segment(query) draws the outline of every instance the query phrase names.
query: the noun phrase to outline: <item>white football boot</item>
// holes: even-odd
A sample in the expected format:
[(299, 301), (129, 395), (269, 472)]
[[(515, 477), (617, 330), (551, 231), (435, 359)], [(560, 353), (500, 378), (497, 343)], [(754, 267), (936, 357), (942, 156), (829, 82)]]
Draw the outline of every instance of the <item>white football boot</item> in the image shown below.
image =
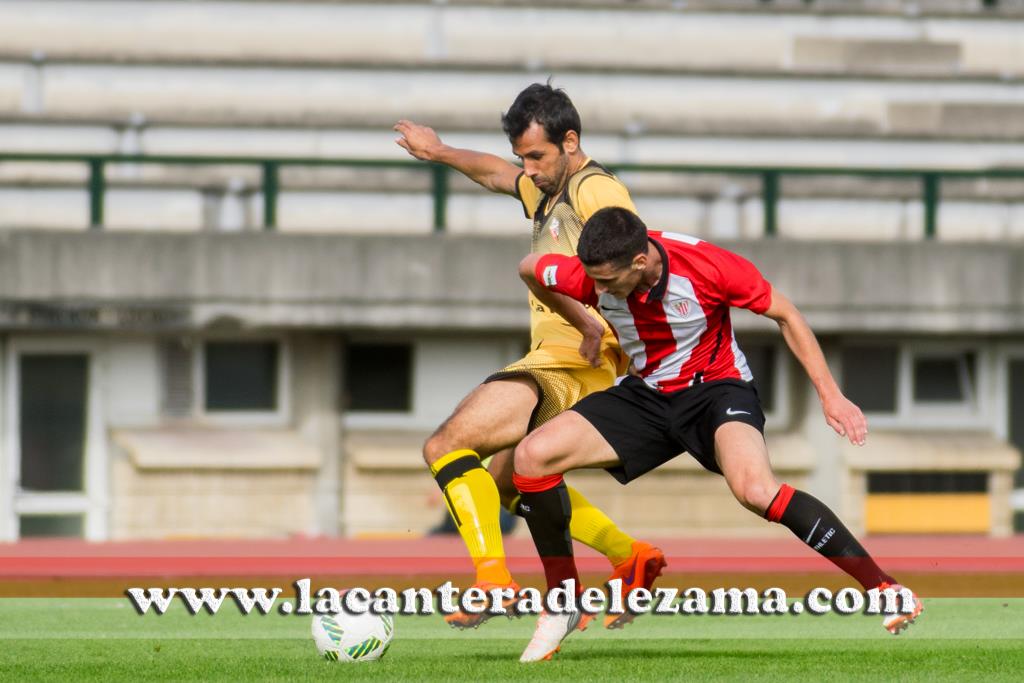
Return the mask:
[(521, 656), (520, 662), (533, 662), (551, 659), (554, 654), (560, 649), (560, 643), (570, 634), (576, 630), (582, 615), (580, 611), (552, 614), (545, 611), (539, 615), (534, 635)]
[[(902, 611), (892, 614), (886, 615), (883, 620), (883, 625), (885, 629), (894, 635), (898, 635), (904, 630), (914, 623), (923, 610), (923, 605), (920, 599), (915, 594), (911, 593), (913, 597), (913, 608), (911, 612), (907, 613)], [(884, 583), (879, 586), (879, 590), (883, 591), (887, 589), (893, 589), (897, 594), (906, 588), (899, 584), (890, 584)], [(902, 607), (902, 600), (897, 600), (898, 605)]]

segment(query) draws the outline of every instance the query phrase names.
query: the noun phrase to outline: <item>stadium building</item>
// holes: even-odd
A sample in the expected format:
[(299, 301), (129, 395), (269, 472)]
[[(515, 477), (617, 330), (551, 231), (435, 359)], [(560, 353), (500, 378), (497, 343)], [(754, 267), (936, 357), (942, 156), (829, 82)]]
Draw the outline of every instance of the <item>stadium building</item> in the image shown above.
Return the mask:
[[(647, 224), (715, 241), (748, 257), (806, 313), (844, 390), (870, 417), (867, 447), (845, 445), (824, 423), (813, 390), (768, 321), (737, 313), (735, 326), (766, 403), (769, 446), (779, 478), (816, 492), (858, 533), (1009, 535), (1024, 517), (1024, 282), (1024, 9), (1019, 4), (965, 0), (644, 2), (225, 2), (37, 0), (0, 6), (0, 541), (47, 535), (107, 539), (422, 534), (442, 521), (445, 506), (419, 455), (423, 440), (475, 383), (524, 352), (528, 313), (515, 266), (528, 249), (528, 224), (514, 199), (490, 195), (460, 177), (409, 161), (389, 129), (401, 117), (434, 126), (450, 144), (511, 156), (498, 119), (520, 88), (553, 74), (583, 114), (582, 146), (593, 159), (618, 168)], [(573, 473), (572, 480), (626, 529), (644, 535), (733, 536), (788, 533), (739, 508), (722, 482), (684, 455), (625, 490), (603, 473)]]

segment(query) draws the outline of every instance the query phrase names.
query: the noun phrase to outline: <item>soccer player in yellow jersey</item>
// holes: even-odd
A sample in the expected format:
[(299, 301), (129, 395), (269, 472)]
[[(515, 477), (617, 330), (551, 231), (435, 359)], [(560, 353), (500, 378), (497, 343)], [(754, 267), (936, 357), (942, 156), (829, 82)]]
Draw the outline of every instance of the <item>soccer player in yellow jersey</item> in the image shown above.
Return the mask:
[[(609, 387), (626, 368), (617, 341), (598, 314), (580, 309), (552, 310), (531, 297), (531, 348), (525, 357), (494, 374), (473, 390), (424, 444), (424, 458), (443, 493), (451, 515), (473, 559), (477, 585), (487, 590), (497, 587), (518, 589), (506, 565), (499, 523), (500, 504), (515, 512), (519, 496), (512, 482), (512, 448), (532, 429), (576, 403), (583, 396)], [(417, 159), (446, 164), (491, 191), (516, 196), (533, 224), (532, 252), (573, 255), (585, 221), (600, 208), (618, 206), (636, 212), (627, 190), (611, 173), (587, 157), (580, 146), (581, 120), (565, 91), (535, 83), (521, 92), (501, 121), (522, 168), (494, 155), (446, 146), (432, 129), (404, 120), (396, 123), (397, 143)], [(577, 491), (569, 486), (563, 506), (572, 510), (570, 532), (573, 538), (603, 553), (614, 566), (612, 578), (623, 578), (623, 591), (652, 584), (665, 565), (662, 551), (629, 536)], [(474, 615), (458, 612), (446, 618), (451, 625), (462, 628), (478, 626), (489, 614)], [(633, 617), (629, 613), (605, 618), (607, 628), (621, 627)], [(486, 471), (480, 459), (492, 456)]]

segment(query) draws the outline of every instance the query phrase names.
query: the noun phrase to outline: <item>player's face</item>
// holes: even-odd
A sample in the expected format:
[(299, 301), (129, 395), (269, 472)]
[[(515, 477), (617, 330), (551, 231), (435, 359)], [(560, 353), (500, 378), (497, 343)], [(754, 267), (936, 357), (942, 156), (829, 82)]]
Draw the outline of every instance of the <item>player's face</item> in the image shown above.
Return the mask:
[(561, 148), (549, 140), (544, 129), (540, 124), (533, 122), (522, 135), (513, 142), (513, 153), (522, 160), (525, 174), (543, 193), (550, 196), (555, 194), (563, 188), (568, 176), (570, 150), (575, 148), (578, 143), (575, 133), (569, 133)]
[(630, 265), (617, 267), (610, 263), (606, 263), (595, 266), (584, 266), (585, 273), (594, 281), (595, 290), (598, 295), (606, 293), (619, 299), (626, 299), (640, 284), (643, 277), (643, 269), (637, 267), (637, 262)]

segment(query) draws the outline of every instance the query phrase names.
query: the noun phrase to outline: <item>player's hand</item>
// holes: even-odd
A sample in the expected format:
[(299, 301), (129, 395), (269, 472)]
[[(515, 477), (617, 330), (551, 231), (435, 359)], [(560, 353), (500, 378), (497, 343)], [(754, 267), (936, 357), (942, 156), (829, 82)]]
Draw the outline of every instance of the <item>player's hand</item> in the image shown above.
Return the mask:
[(865, 445), (867, 433), (867, 421), (859, 407), (850, 401), (843, 395), (837, 392), (836, 394), (822, 398), (822, 406), (827, 423), (841, 436), (847, 437), (852, 444), (860, 446)]
[(601, 344), (603, 336), (603, 328), (597, 326), (594, 331), (590, 331), (584, 334), (579, 349), (580, 354), (592, 367), (596, 368), (601, 365)]
[(435, 151), (444, 145), (435, 131), (431, 128), (404, 119), (397, 122), (393, 129), (402, 135), (395, 142), (416, 159), (426, 161), (435, 161)]

